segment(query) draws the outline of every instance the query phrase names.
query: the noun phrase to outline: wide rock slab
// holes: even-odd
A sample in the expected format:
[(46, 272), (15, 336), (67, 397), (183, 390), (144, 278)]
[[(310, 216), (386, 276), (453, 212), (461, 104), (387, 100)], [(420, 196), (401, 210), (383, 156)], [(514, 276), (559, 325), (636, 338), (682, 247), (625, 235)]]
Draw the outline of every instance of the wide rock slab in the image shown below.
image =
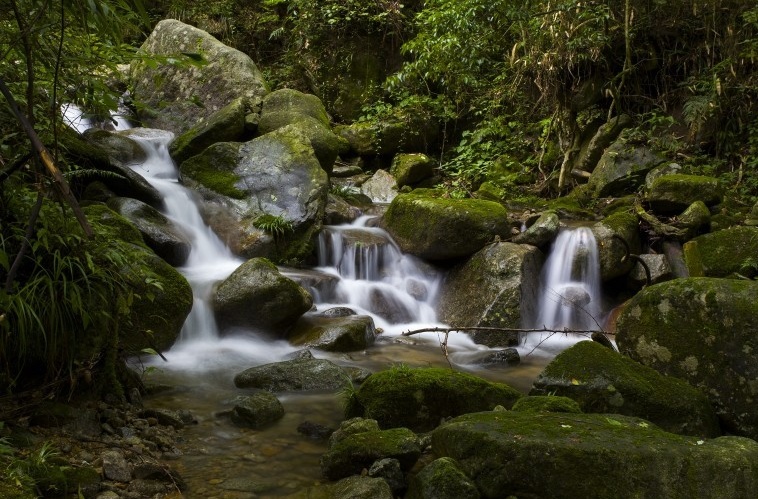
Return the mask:
[(434, 455), (454, 458), (463, 472), (474, 481), (483, 498), (532, 497), (559, 499), (591, 498), (612, 499), (665, 498), (669, 499), (710, 498), (753, 498), (758, 494), (758, 442), (740, 437), (722, 437), (707, 441), (668, 433), (641, 419), (617, 415), (580, 414), (499, 411), (464, 415), (443, 424), (431, 434)]
[(343, 389), (351, 385), (350, 379), (343, 368), (328, 360), (311, 358), (303, 358), (252, 367), (236, 375), (233, 383), (239, 388), (257, 388), (273, 392), (294, 391), (329, 390), (331, 391)]
[[(176, 20), (168, 19), (158, 23), (139, 50), (147, 55), (186, 61), (181, 63), (151, 64), (150, 59), (134, 62), (131, 67), (132, 92), (135, 99), (140, 101), (144, 107), (138, 117), (147, 126), (171, 131), (180, 135), (239, 97), (244, 97), (255, 103), (268, 93), (267, 85), (255, 63), (241, 51), (228, 47), (204, 31)], [(195, 58), (202, 58), (202, 64), (194, 65), (186, 60), (185, 53), (193, 53)]]
[(506, 384), (490, 382), (473, 375), (439, 368), (412, 369), (405, 367), (399, 367), (371, 374), (350, 398), (346, 411), (347, 417), (369, 417), (377, 420), (382, 428), (405, 427), (417, 431), (429, 431), (438, 425), (443, 418), (481, 410), (490, 410), (499, 405), (509, 408), (523, 395)]
[(670, 376), (664, 376), (656, 371), (593, 341), (582, 341), (562, 352), (543, 370), (535, 381), (530, 395), (554, 395), (565, 396), (576, 400), (584, 413), (615, 413), (644, 418), (673, 433), (707, 437), (715, 437), (721, 434), (716, 415), (706, 396), (683, 380)]
[(511, 232), (505, 208), (497, 202), (475, 199), (446, 199), (416, 192), (395, 196), (381, 223), (397, 242), (403, 251), (428, 260), (446, 260), (470, 256), (497, 237), (507, 237)]
[(616, 338), (620, 352), (664, 374), (681, 378), (705, 392), (715, 407), (723, 427), (730, 432), (758, 439), (758, 413), (754, 410), (758, 395), (758, 334), (758, 282), (710, 278), (687, 278), (660, 283), (644, 289), (626, 304), (617, 321)]

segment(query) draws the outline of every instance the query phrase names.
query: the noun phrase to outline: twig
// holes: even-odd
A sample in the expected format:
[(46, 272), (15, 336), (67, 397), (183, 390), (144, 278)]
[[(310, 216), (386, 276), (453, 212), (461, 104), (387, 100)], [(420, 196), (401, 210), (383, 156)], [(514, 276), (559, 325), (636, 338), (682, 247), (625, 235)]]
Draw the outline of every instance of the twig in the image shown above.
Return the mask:
[(572, 328), (554, 329), (545, 327), (541, 328), (513, 328), (482, 326), (466, 326), (464, 327), (449, 327), (445, 328), (441, 327), (422, 328), (403, 332), (402, 336), (409, 336), (425, 332), (440, 332), (448, 334), (452, 332), (479, 331), (507, 332), (524, 333), (538, 333), (547, 332), (551, 333), (582, 334), (586, 334), (599, 333), (607, 335), (612, 335), (616, 333), (607, 332), (603, 330), (571, 329)]

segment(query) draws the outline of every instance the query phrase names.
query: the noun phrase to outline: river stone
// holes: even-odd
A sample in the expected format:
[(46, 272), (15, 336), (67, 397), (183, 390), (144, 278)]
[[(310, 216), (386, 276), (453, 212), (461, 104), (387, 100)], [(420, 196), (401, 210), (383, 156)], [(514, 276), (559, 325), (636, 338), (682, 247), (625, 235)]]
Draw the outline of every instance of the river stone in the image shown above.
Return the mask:
[(758, 414), (754, 409), (758, 391), (758, 355), (758, 342), (755, 332), (758, 328), (758, 282), (711, 278), (687, 278), (669, 281), (645, 288), (631, 299), (624, 307), (616, 322), (616, 338), (620, 352), (666, 375), (684, 379), (704, 392), (714, 406), (724, 429), (735, 434), (758, 439)]
[(372, 374), (349, 399), (346, 410), (346, 417), (364, 416), (376, 419), (382, 428), (406, 427), (416, 431), (429, 431), (438, 425), (442, 419), (472, 411), (490, 410), (499, 404), (509, 409), (521, 394), (506, 384), (490, 382), (470, 374), (439, 368), (420, 368), (395, 367)]
[(669, 280), (674, 278), (673, 272), (665, 254), (643, 254), (638, 256), (647, 266), (650, 272), (650, 283), (647, 283), (647, 275), (643, 266), (638, 260), (628, 275), (629, 281), (638, 288), (647, 284), (655, 284)]
[(645, 198), (655, 212), (662, 214), (679, 214), (693, 203), (700, 200), (708, 206), (713, 206), (721, 202), (723, 195), (723, 189), (716, 178), (703, 176), (679, 174), (661, 175), (653, 181)]
[(641, 250), (641, 243), (639, 231), (639, 222), (636, 215), (630, 211), (622, 209), (614, 212), (601, 221), (594, 224), (591, 229), (597, 241), (601, 280), (605, 282), (628, 273), (635, 264), (635, 260), (628, 258), (622, 262), (627, 253), (626, 246), (617, 238), (620, 237), (628, 243), (630, 254), (639, 254)]
[(383, 479), (366, 476), (354, 475), (340, 480), (333, 484), (322, 484), (302, 490), (293, 494), (286, 496), (287, 499), (394, 499), (392, 491), (388, 485)]
[(218, 287), (212, 301), (217, 321), (221, 329), (237, 327), (244, 328), (258, 327), (277, 330), (286, 329), (313, 306), (313, 300), (309, 293), (294, 281), (282, 275), (273, 263), (263, 258), (253, 258), (242, 264), (226, 279)]
[(85, 131), (82, 136), (86, 141), (101, 148), (110, 161), (125, 165), (143, 163), (147, 157), (147, 153), (139, 143), (129, 138), (127, 134), (113, 132), (97, 128), (92, 128)]
[(360, 189), (362, 194), (367, 196), (375, 203), (389, 203), (398, 195), (398, 184), (395, 178), (388, 172), (380, 169), (375, 172), (371, 178), (361, 185)]
[(390, 169), (390, 173), (396, 180), (398, 188), (407, 185), (413, 185), (433, 176), (434, 170), (434, 162), (429, 156), (419, 153), (401, 153), (394, 156)]
[(344, 389), (353, 385), (343, 369), (335, 363), (325, 359), (305, 359), (295, 359), (254, 367), (237, 374), (234, 378), (234, 384), (239, 388), (257, 388), (273, 392), (327, 390), (332, 391)]
[(367, 469), (377, 460), (388, 458), (398, 459), (403, 470), (408, 471), (417, 461), (421, 453), (418, 438), (412, 431), (406, 428), (393, 428), (388, 430), (366, 431), (350, 435), (330, 446), (328, 451), (322, 455), (320, 462), (323, 475), (330, 480), (337, 480), (355, 474), (360, 474), (363, 469)]
[(335, 225), (350, 224), (363, 214), (361, 209), (348, 203), (343, 197), (329, 193), (324, 215), (324, 223), (328, 225)]
[(234, 399), (234, 406), (230, 414), (230, 418), (235, 425), (242, 427), (247, 427), (255, 429), (260, 429), (277, 421), (283, 417), (285, 413), (284, 407), (275, 395), (267, 391), (260, 391), (250, 395), (238, 396)]
[(126, 460), (122, 452), (118, 450), (106, 450), (101, 456), (103, 470), (103, 474), (106, 479), (124, 483), (131, 481), (132, 477), (132, 468)]
[(588, 188), (597, 197), (602, 197), (622, 195), (634, 191), (643, 183), (646, 176), (652, 169), (664, 162), (664, 158), (653, 152), (650, 147), (628, 143), (626, 132), (622, 132), (621, 136), (610, 146), (604, 152), (588, 181)]
[(331, 434), (329, 438), (329, 448), (333, 447), (340, 441), (351, 435), (368, 431), (379, 431), (380, 429), (377, 421), (373, 419), (368, 419), (360, 417), (355, 417), (343, 421), (338, 429)]
[(747, 277), (752, 278), (758, 275), (758, 227), (737, 226), (702, 235), (692, 239), (691, 243), (695, 244), (699, 260), (702, 265), (704, 275), (708, 277), (732, 277), (737, 274)]
[(193, 53), (203, 59), (203, 65), (194, 65), (188, 62), (176, 64), (162, 64), (154, 67), (147, 61), (136, 60), (131, 64), (130, 74), (133, 98), (143, 104), (138, 117), (147, 126), (168, 130), (180, 135), (239, 97), (247, 98), (252, 102), (258, 101), (269, 91), (261, 73), (253, 61), (241, 51), (228, 47), (204, 31), (176, 20), (168, 19), (159, 22), (139, 50), (146, 55), (173, 58), (183, 61), (183, 53)]
[[(476, 253), (466, 262), (455, 267), (448, 273), (441, 287), (438, 304), (438, 314), (442, 322), (456, 326), (478, 326), (519, 328), (523, 317), (535, 317), (538, 298), (540, 272), (544, 259), (543, 255), (536, 247), (504, 242), (500, 242), (487, 246)], [(490, 346), (509, 346), (519, 339), (517, 334), (503, 332), (475, 331), (468, 334), (478, 343)]]
[(140, 232), (146, 244), (162, 258), (175, 267), (183, 265), (189, 256), (191, 249), (191, 244), (189, 239), (182, 229), (164, 215), (154, 208), (147, 204), (135, 199), (115, 197), (108, 200), (107, 205), (130, 221)]
[(593, 341), (581, 341), (561, 353), (547, 365), (535, 381), (530, 394), (535, 395), (551, 394), (569, 397), (577, 401), (584, 413), (614, 413), (639, 417), (650, 421), (667, 431), (678, 434), (708, 437), (715, 437), (721, 434), (717, 418), (707, 397), (685, 381), (671, 376), (664, 376), (653, 369), (638, 363)]
[(536, 221), (528, 227), (526, 231), (520, 233), (513, 238), (512, 242), (518, 244), (526, 244), (538, 247), (544, 247), (551, 243), (557, 235), (560, 229), (560, 220), (556, 212), (552, 211), (548, 211), (542, 213)]
[(375, 343), (376, 331), (373, 319), (369, 316), (363, 315), (355, 315), (339, 317), (322, 315), (303, 317), (288, 335), (288, 341), (294, 345), (334, 352), (349, 352), (363, 350)]
[(474, 199), (444, 199), (424, 191), (398, 195), (391, 203), (381, 222), (384, 227), (396, 241), (403, 251), (425, 259), (439, 261), (471, 256), (498, 236), (504, 238), (510, 236), (510, 227), (505, 208), (496, 202)]
[(197, 124), (177, 138), (170, 144), (169, 151), (172, 158), (179, 164), (191, 157), (200, 153), (214, 143), (239, 141), (245, 137), (245, 118), (248, 106), (245, 98), (237, 98), (211, 115), (205, 120)]
[(320, 271), (316, 269), (282, 269), (281, 272), (287, 277), (295, 281), (307, 290), (311, 295), (316, 303), (333, 302), (340, 279), (337, 275), (330, 273)]
[(518, 412), (551, 412), (574, 413), (583, 413), (582, 409), (576, 401), (570, 398), (563, 396), (550, 394), (545, 396), (541, 395), (530, 395), (520, 398), (514, 405), (512, 410)]
[(454, 458), (465, 475), (473, 480), (483, 498), (502, 498), (507, 496), (570, 499), (585, 497), (608, 499), (666, 498), (670, 499), (709, 498), (753, 498), (758, 494), (758, 442), (740, 437), (724, 437), (708, 440), (668, 433), (644, 420), (621, 415), (545, 413), (497, 411), (466, 414), (444, 423), (432, 433), (432, 449), (435, 456)]
[(434, 460), (426, 466), (418, 473), (411, 478), (408, 491), (404, 499), (479, 499), (480, 495), (474, 482), (461, 471), (455, 460), (447, 457), (443, 457)]
[[(309, 253), (311, 240), (321, 227), (329, 188), (328, 174), (321, 168), (307, 136), (294, 126), (287, 126), (245, 143), (217, 143), (181, 164), (182, 173), (194, 181), (193, 187), (199, 190), (209, 204), (219, 207), (224, 216), (215, 213), (207, 218), (210, 225), (227, 243), (235, 253), (248, 257), (263, 255), (275, 256), (279, 260), (303, 257)], [(276, 237), (265, 235), (255, 224), (262, 216), (279, 217), (288, 228)]]

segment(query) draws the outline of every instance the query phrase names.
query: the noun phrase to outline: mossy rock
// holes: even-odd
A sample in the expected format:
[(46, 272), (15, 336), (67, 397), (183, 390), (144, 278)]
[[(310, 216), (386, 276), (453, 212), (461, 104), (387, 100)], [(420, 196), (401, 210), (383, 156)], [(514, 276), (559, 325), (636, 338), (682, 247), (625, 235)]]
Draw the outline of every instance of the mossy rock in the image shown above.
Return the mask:
[(432, 449), (435, 456), (453, 458), (465, 474), (473, 480), (483, 498), (502, 498), (507, 496), (564, 499), (587, 497), (602, 499), (636, 499), (642, 497), (664, 497), (672, 499), (707, 498), (750, 498), (758, 495), (758, 442), (740, 437), (721, 437), (711, 440), (671, 434), (642, 419), (619, 415), (498, 411), (467, 414), (444, 423), (432, 433)]
[(332, 484), (319, 484), (286, 496), (287, 499), (394, 499), (392, 491), (386, 481), (381, 478), (375, 478), (367, 476), (353, 475), (338, 481)]
[(404, 499), (479, 499), (480, 495), (473, 481), (464, 474), (452, 458), (443, 457), (433, 461), (427, 465), (417, 474), (411, 478), (408, 491)]
[(308, 138), (322, 168), (329, 174), (332, 172), (334, 164), (340, 152), (347, 148), (346, 142), (341, 138), (332, 132), (328, 126), (324, 125), (316, 119), (309, 116), (301, 116), (292, 123), (293, 127), (302, 131)]
[(172, 157), (178, 165), (187, 159), (200, 153), (213, 144), (220, 142), (230, 142), (241, 141), (245, 134), (245, 117), (247, 113), (247, 100), (243, 98), (237, 98), (230, 103), (175, 139), (170, 145), (169, 150)]
[(647, 419), (667, 431), (680, 434), (707, 437), (715, 437), (721, 434), (717, 417), (706, 396), (683, 380), (670, 376), (663, 376), (655, 370), (617, 353), (593, 341), (581, 341), (559, 354), (542, 372), (535, 381), (530, 394), (556, 394), (574, 399), (585, 413), (615, 413)]
[(352, 315), (345, 317), (303, 317), (288, 335), (288, 340), (292, 345), (310, 347), (326, 351), (339, 352), (349, 352), (363, 350), (374, 344), (376, 337), (376, 328), (372, 317), (364, 315)]
[(424, 154), (418, 153), (401, 153), (394, 156), (390, 169), (390, 173), (395, 177), (398, 187), (402, 187), (406, 185), (414, 185), (433, 175), (434, 162), (431, 158)]
[(646, 146), (636, 145), (627, 142), (627, 132), (622, 132), (620, 137), (610, 146), (605, 150), (590, 177), (587, 184), (595, 197), (617, 196), (631, 193), (644, 183), (646, 175), (653, 169), (666, 160)]
[(556, 237), (560, 229), (560, 219), (556, 212), (551, 209), (540, 214), (539, 218), (523, 232), (515, 236), (512, 241), (517, 244), (526, 244), (542, 248), (548, 246)]
[(506, 384), (489, 382), (473, 375), (440, 368), (423, 368), (413, 369), (401, 366), (371, 374), (351, 397), (346, 410), (346, 417), (361, 416), (376, 419), (382, 428), (406, 427), (416, 431), (428, 431), (436, 427), (443, 418), (483, 410), (489, 410), (499, 405), (509, 408), (523, 395)]
[(692, 240), (696, 245), (704, 275), (708, 277), (732, 277), (737, 274), (751, 278), (758, 276), (758, 227), (739, 226), (725, 229), (696, 237)]
[(259, 123), (259, 133), (264, 134), (292, 123), (302, 116), (310, 116), (325, 126), (329, 125), (330, 119), (322, 102), (316, 95), (306, 94), (295, 89), (283, 88), (267, 94), (262, 100), (261, 119)]
[(548, 412), (571, 413), (583, 413), (582, 409), (574, 399), (564, 396), (563, 395), (531, 395), (518, 399), (511, 410), (518, 412)]
[(246, 197), (246, 192), (239, 186), (239, 177), (233, 172), (237, 164), (238, 156), (241, 144), (237, 142), (220, 142), (211, 145), (199, 154), (188, 159), (181, 163), (181, 173), (191, 178), (206, 188), (212, 191), (230, 198), (242, 200)]
[(641, 242), (639, 230), (639, 221), (636, 215), (631, 210), (621, 209), (611, 214), (591, 227), (597, 241), (601, 280), (606, 281), (627, 274), (633, 267), (635, 263), (631, 258), (625, 258), (627, 254), (627, 248), (619, 237), (626, 241), (629, 253), (638, 255), (641, 251)]
[(238, 426), (256, 429), (261, 429), (277, 421), (283, 417), (285, 413), (284, 407), (275, 395), (267, 391), (259, 391), (249, 395), (239, 396), (234, 399), (234, 407), (230, 414), (231, 419), (234, 424)]
[(97, 128), (92, 128), (85, 131), (82, 136), (86, 141), (101, 148), (111, 162), (115, 161), (124, 164), (142, 163), (147, 157), (146, 151), (135, 141), (126, 135)]
[(480, 185), (475, 194), (476, 199), (487, 200), (502, 203), (506, 200), (507, 195), (507, 191), (493, 182), (485, 181)]
[(410, 193), (399, 195), (392, 201), (381, 223), (397, 242), (403, 251), (428, 260), (447, 260), (469, 256), (497, 237), (507, 238), (511, 232), (505, 208), (496, 202), (474, 199), (448, 199), (427, 196), (414, 191)]
[(400, 463), (402, 469), (408, 471), (416, 462), (421, 454), (418, 438), (412, 431), (406, 428), (392, 428), (385, 430), (360, 432), (347, 437), (334, 443), (320, 459), (322, 474), (328, 479), (335, 480), (356, 474), (360, 474), (363, 469), (367, 469), (377, 460), (387, 458), (397, 459)]
[(724, 429), (736, 434), (758, 439), (758, 415), (754, 410), (754, 401), (758, 394), (758, 356), (758, 340), (754, 332), (758, 329), (758, 283), (750, 281), (710, 278), (686, 278), (672, 280), (645, 288), (631, 299), (624, 307), (616, 322), (616, 339), (621, 352), (667, 376), (682, 378), (705, 393), (715, 408)]
[(680, 174), (661, 175), (653, 181), (646, 198), (652, 209), (658, 213), (665, 214), (679, 214), (693, 203), (700, 200), (709, 207), (720, 203), (723, 196), (723, 189), (716, 178), (703, 176)]

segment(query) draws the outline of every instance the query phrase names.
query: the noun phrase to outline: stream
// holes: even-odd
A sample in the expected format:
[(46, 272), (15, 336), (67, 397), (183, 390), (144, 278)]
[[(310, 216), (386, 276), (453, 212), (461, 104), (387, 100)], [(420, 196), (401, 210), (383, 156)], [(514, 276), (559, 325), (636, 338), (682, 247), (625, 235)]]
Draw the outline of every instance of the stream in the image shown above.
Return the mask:
[[(126, 133), (146, 149), (148, 160), (132, 167), (161, 192), (165, 200), (165, 214), (192, 238), (192, 251), (185, 266), (179, 269), (193, 287), (194, 305), (176, 344), (165, 355), (167, 362), (153, 355), (132, 360), (132, 367), (143, 374), (146, 382), (166, 388), (144, 398), (146, 407), (190, 410), (198, 422), (182, 431), (179, 437), (181, 455), (173, 456), (171, 466), (178, 470), (189, 486), (190, 497), (217, 498), (282, 497), (322, 481), (318, 458), (326, 451), (326, 442), (299, 433), (297, 427), (305, 421), (336, 429), (343, 418), (341, 393), (277, 393), (286, 411), (283, 419), (262, 430), (238, 428), (221, 414), (231, 409), (231, 399), (245, 392), (233, 386), (233, 375), (253, 366), (279, 361), (299, 349), (282, 340), (272, 340), (253, 330), (219, 333), (209, 304), (214, 284), (224, 279), (242, 263), (203, 222), (190, 191), (183, 186), (166, 147), (172, 138), (169, 132), (135, 128)], [(518, 347), (522, 362), (516, 366), (483, 366), (476, 360), (492, 350), (472, 342), (467, 335), (452, 333), (449, 338), (447, 357), (440, 348), (445, 334), (429, 333), (403, 337), (404, 330), (440, 326), (433, 304), (445, 273), (413, 257), (403, 254), (385, 231), (371, 226), (372, 217), (362, 217), (350, 225), (324, 227), (318, 242), (318, 267), (306, 270), (280, 269), (282, 273), (301, 283), (314, 297), (315, 309), (320, 312), (333, 307), (348, 307), (360, 314), (371, 315), (380, 333), (375, 344), (364, 351), (342, 354), (313, 351), (314, 356), (345, 365), (377, 371), (398, 363), (413, 367), (446, 367), (474, 373), (486, 379), (507, 383), (526, 394), (536, 376), (555, 354), (578, 339), (561, 334), (548, 338), (530, 334), (529, 342)], [(570, 271), (567, 284), (582, 303), (591, 303), (600, 286), (581, 282), (586, 277)], [(565, 284), (545, 280), (551, 318), (539, 317), (538, 321), (556, 326), (561, 320), (563, 298), (556, 300), (549, 295), (551, 288)], [(572, 251), (586, 252), (595, 242), (583, 231)], [(562, 261), (552, 264), (549, 258), (544, 269), (565, 267), (575, 257), (554, 251)]]

